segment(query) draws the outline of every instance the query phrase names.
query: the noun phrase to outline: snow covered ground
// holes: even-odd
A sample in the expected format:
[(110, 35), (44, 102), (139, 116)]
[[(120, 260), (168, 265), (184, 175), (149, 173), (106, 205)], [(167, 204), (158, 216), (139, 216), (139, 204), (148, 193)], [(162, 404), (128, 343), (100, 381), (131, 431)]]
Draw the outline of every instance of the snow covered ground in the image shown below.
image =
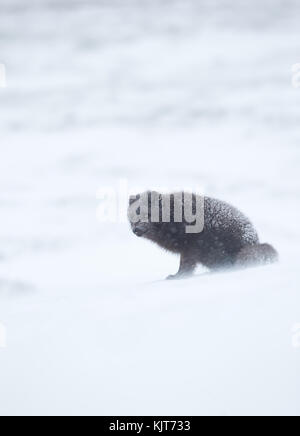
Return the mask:
[[(0, 0), (0, 61), (6, 65), (8, 87), (0, 90), (0, 212), (0, 415), (30, 414), (165, 415), (300, 414), (300, 268), (299, 261), (300, 231), (300, 143), (300, 90), (292, 87), (291, 65), (300, 62), (299, 1), (169, 0), (92, 1)], [(232, 202), (248, 214), (258, 228), (262, 241), (273, 243), (282, 256), (279, 265), (239, 272), (209, 275), (200, 270), (195, 278), (179, 282), (163, 282), (164, 277), (177, 271), (178, 259), (133, 236), (126, 223), (101, 223), (97, 217), (97, 190), (103, 187), (116, 187), (125, 178), (131, 187), (202, 187), (207, 194)], [(1, 349), (1, 325), (6, 329), (7, 345)]]

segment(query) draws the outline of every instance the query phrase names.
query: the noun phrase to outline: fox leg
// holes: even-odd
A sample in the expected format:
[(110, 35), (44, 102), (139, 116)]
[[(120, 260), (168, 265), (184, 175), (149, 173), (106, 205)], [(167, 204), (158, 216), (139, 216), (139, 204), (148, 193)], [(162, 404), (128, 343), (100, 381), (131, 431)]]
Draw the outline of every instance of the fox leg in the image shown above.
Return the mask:
[(167, 280), (171, 280), (182, 279), (190, 276), (193, 275), (197, 265), (197, 263), (196, 259), (194, 255), (190, 253), (182, 253), (181, 256), (180, 263), (180, 267), (178, 272), (176, 275), (172, 275), (167, 278)]

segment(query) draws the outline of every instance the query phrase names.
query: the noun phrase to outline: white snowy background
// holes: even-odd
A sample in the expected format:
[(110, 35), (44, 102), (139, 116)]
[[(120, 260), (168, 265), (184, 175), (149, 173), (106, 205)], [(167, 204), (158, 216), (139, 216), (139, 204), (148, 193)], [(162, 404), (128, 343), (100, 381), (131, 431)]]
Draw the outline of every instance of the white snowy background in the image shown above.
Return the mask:
[[(0, 414), (165, 415), (300, 414), (300, 205), (300, 89), (293, 88), (291, 66), (300, 61), (299, 0), (51, 0), (0, 0), (0, 62), (6, 65), (8, 87), (0, 91), (0, 324), (6, 328), (8, 346), (0, 349)], [(104, 186), (117, 187), (120, 179), (127, 179), (130, 186), (203, 186), (206, 193), (236, 204), (255, 222), (263, 242), (270, 242), (281, 252), (279, 265), (239, 272), (210, 275), (199, 273), (194, 279), (173, 283), (162, 280), (176, 271), (179, 259), (132, 235), (126, 223), (101, 223), (97, 218), (97, 190)]]

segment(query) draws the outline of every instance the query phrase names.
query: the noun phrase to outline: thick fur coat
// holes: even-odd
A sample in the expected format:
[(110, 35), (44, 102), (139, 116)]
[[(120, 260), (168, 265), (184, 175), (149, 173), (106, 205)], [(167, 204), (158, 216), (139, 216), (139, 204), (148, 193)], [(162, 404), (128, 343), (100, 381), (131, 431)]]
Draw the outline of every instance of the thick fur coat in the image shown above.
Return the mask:
[[(187, 225), (191, 225), (183, 218), (182, 222), (175, 222), (175, 208), (179, 201), (184, 215), (185, 202), (179, 200), (176, 194), (170, 194), (167, 199), (170, 204), (170, 222), (164, 222), (162, 218), (162, 206), (166, 196), (162, 194), (148, 192), (130, 198), (128, 214), (133, 233), (140, 237), (145, 238), (157, 244), (168, 251), (179, 254), (181, 258), (179, 272), (174, 276), (170, 276), (169, 279), (182, 278), (192, 274), (199, 263), (213, 271), (228, 268), (241, 268), (275, 262), (279, 258), (276, 251), (270, 244), (261, 244), (256, 230), (248, 218), (236, 208), (222, 201), (207, 197), (191, 196), (193, 212), (196, 213), (196, 201), (200, 199), (203, 205), (203, 229), (198, 233), (186, 233)], [(148, 220), (133, 219), (133, 211), (141, 198), (146, 195), (148, 200)], [(153, 222), (151, 211), (151, 205), (154, 193), (158, 199), (159, 211), (159, 219)], [(141, 212), (138, 207), (134, 212)]]

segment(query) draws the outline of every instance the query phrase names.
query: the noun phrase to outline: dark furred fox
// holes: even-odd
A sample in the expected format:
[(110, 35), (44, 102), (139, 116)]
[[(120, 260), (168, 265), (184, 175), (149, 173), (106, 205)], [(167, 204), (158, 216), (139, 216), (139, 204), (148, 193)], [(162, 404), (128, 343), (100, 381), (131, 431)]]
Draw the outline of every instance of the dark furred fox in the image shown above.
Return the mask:
[[(272, 263), (278, 261), (278, 253), (270, 244), (260, 244), (258, 235), (252, 223), (238, 210), (232, 206), (222, 201), (207, 197), (201, 197), (191, 193), (191, 208), (196, 215), (197, 209), (197, 199), (203, 206), (203, 226), (199, 233), (187, 233), (187, 227), (192, 223), (185, 220), (185, 210), (184, 193), (176, 193), (167, 195), (154, 192), (147, 192), (130, 198), (128, 215), (134, 235), (148, 239), (168, 251), (181, 255), (179, 272), (174, 276), (169, 276), (168, 279), (179, 279), (192, 275), (198, 264), (202, 264), (210, 270), (215, 271), (227, 268), (242, 268)], [(140, 201), (142, 197), (147, 199), (148, 207), (147, 217), (138, 218), (136, 214), (141, 214)], [(169, 204), (170, 219), (166, 222), (163, 218), (163, 205)], [(154, 221), (151, 209), (155, 196), (158, 208), (158, 214)], [(178, 223), (178, 210), (182, 210), (182, 220)]]

